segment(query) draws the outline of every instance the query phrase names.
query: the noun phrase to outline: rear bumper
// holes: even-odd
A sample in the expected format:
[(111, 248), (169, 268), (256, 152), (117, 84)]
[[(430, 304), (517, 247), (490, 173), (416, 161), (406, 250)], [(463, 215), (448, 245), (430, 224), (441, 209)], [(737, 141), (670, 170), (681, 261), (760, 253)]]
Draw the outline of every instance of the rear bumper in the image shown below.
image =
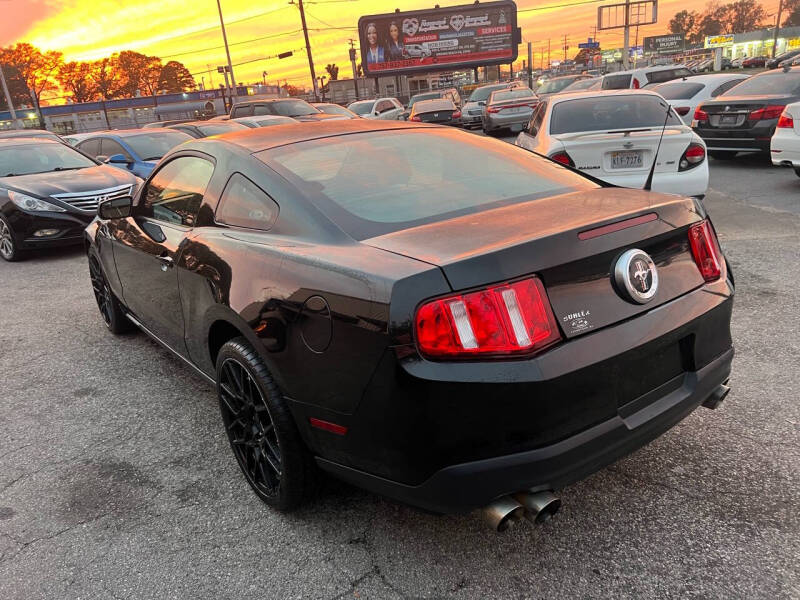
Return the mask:
[(705, 142), (709, 151), (769, 152), (771, 138), (775, 131), (776, 120), (760, 122), (755, 126), (748, 129), (732, 129), (701, 127), (692, 128)]
[(800, 166), (800, 137), (791, 129), (778, 129), (772, 139), (770, 151), (772, 163), (777, 166), (790, 166), (795, 167)]
[[(709, 173), (708, 158), (704, 162), (692, 169), (681, 172), (677, 171), (671, 172), (656, 172), (653, 178), (652, 191), (698, 197), (705, 195), (708, 187)], [(598, 175), (590, 171), (589, 173), (617, 186), (638, 189), (643, 187), (647, 178), (648, 172), (640, 172), (633, 174), (622, 174), (618, 175), (608, 174)]]
[(520, 128), (526, 124), (531, 118), (533, 112), (532, 110), (524, 113), (509, 115), (504, 115), (487, 113), (483, 123), (484, 123), (484, 129), (489, 130), (514, 127)]
[(462, 513), (487, 504), (498, 497), (515, 491), (557, 489), (578, 481), (652, 441), (675, 425), (705, 401), (729, 377), (734, 352), (731, 348), (700, 370), (684, 374), (647, 394), (657, 399), (646, 398), (630, 403), (636, 406), (573, 436), (552, 445), (524, 452), (454, 465), (439, 470), (423, 483), (416, 486), (405, 485), (320, 458), (316, 461), (321, 468), (342, 479), (371, 491), (436, 512), (445, 513)]

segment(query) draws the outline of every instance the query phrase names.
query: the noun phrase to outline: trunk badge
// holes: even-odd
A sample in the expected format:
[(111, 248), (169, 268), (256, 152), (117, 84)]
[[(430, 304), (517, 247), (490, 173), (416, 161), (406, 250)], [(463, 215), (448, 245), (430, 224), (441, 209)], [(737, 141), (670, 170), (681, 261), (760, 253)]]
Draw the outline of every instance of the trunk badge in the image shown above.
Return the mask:
[(623, 147), (627, 149), (632, 148), (634, 145), (634, 143), (630, 141), (623, 143)]
[(656, 294), (659, 282), (657, 269), (651, 257), (645, 252), (639, 249), (631, 249), (622, 254), (617, 261), (614, 270), (614, 280), (618, 293), (626, 300), (639, 304), (644, 304), (650, 301)]

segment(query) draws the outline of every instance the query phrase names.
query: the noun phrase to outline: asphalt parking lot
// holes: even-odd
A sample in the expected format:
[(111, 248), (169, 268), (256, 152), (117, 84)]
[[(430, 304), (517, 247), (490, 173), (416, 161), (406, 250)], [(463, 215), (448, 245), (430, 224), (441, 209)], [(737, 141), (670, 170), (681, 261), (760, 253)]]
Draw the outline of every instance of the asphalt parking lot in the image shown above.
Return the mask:
[(14, 265), (0, 261), (0, 548), (0, 598), (499, 598), (800, 598), (800, 305), (796, 283), (800, 278), (800, 179), (792, 173), (746, 157), (711, 164), (711, 187), (706, 202), (736, 276), (737, 294), (733, 326), (737, 354), (731, 381), (733, 390), (718, 411), (700, 409), (651, 445), (562, 492), (563, 508), (556, 518), (537, 528), (524, 523), (504, 534), (492, 533), (475, 514), (453, 517), (432, 516), (336, 482), (329, 482), (314, 505), (290, 515), (276, 514), (261, 504), (243, 481), (223, 433), (213, 390), (142, 333), (114, 339), (104, 328), (92, 296), (86, 261), (81, 249), (46, 252)]

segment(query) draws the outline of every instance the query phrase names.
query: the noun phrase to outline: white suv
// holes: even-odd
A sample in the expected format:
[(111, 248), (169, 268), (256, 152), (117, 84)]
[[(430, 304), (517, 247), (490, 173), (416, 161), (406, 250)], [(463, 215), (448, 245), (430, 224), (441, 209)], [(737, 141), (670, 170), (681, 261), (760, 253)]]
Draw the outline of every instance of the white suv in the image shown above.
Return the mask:
[(665, 66), (651, 66), (624, 71), (606, 74), (603, 78), (601, 86), (601, 90), (619, 89), (642, 88), (649, 84), (656, 84), (692, 75), (693, 74), (687, 67), (680, 65), (667, 65)]

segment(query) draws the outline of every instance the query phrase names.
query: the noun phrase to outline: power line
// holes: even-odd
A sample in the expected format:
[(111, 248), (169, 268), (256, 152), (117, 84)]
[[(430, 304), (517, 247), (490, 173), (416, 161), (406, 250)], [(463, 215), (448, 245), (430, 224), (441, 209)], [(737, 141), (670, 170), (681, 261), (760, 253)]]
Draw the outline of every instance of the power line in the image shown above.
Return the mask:
[[(273, 34), (236, 42), (229, 44), (229, 46), (233, 46), (242, 45), (288, 35), (293, 35), (302, 31), (302, 29), (298, 29), (292, 31)], [(224, 46), (215, 46), (206, 48), (193, 50), (175, 54), (162, 56), (159, 58), (172, 58), (185, 55), (196, 54), (214, 50), (219, 50), (224, 48)]]
[(588, 4), (603, 2), (608, 0), (579, 0), (579, 1), (570, 3), (566, 3), (555, 5), (551, 5), (539, 7), (535, 7), (517, 10), (518, 13), (526, 12), (539, 11), (583, 5)]

